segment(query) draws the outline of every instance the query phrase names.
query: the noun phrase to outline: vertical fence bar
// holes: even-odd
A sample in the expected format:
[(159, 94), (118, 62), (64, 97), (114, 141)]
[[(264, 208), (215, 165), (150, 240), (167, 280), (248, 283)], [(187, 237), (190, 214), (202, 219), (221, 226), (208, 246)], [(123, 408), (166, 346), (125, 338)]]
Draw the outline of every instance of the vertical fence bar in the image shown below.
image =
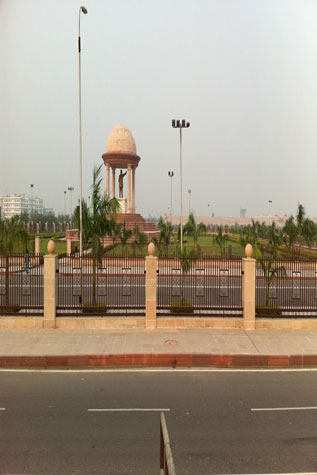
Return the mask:
[(316, 259), (291, 259), (281, 258), (263, 257), (257, 260), (256, 281), (256, 303), (258, 316), (277, 317), (317, 317), (317, 302), (316, 298), (317, 278)]
[(32, 254), (17, 253), (4, 256), (0, 256), (0, 312), (3, 314), (39, 316), (43, 315), (43, 256)]
[[(63, 256), (60, 261), (58, 315), (78, 316), (83, 313), (87, 316), (105, 316), (114, 314), (118, 316), (129, 315), (145, 315), (145, 272), (144, 257), (130, 256), (126, 254), (119, 257), (107, 254), (100, 259), (87, 256), (81, 258), (77, 256)], [(67, 286), (70, 287), (71, 292), (67, 292)]]
[(158, 308), (161, 314), (165, 313), (182, 314), (192, 308), (195, 315), (238, 315), (242, 316), (242, 290), (241, 267), (241, 259), (237, 258), (205, 257), (201, 253), (198, 257), (187, 257), (181, 258), (176, 255), (172, 257), (159, 257), (158, 292)]

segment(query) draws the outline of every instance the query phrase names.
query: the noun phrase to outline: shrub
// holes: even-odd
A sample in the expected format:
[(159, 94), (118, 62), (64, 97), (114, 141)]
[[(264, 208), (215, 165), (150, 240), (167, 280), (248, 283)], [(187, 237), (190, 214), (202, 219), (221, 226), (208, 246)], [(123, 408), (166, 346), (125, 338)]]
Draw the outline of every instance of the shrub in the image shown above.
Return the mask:
[(15, 313), (17, 313), (20, 309), (21, 308), (20, 305), (16, 304), (10, 304), (6, 306), (1, 306), (0, 309), (0, 315), (5, 315)]
[(259, 316), (282, 316), (282, 311), (279, 306), (275, 305), (258, 305), (256, 308), (256, 314)]
[(192, 314), (194, 313), (194, 309), (191, 302), (179, 301), (181, 302), (171, 302), (170, 311), (171, 313), (175, 313), (188, 314), (186, 313)]
[(92, 314), (96, 313), (101, 314), (105, 314), (107, 311), (107, 304), (103, 302), (96, 303), (94, 304), (91, 302), (86, 302), (83, 306), (83, 313), (86, 314)]
[(113, 244), (107, 245), (104, 249), (104, 254), (108, 253), (119, 246), (119, 243), (115, 243)]

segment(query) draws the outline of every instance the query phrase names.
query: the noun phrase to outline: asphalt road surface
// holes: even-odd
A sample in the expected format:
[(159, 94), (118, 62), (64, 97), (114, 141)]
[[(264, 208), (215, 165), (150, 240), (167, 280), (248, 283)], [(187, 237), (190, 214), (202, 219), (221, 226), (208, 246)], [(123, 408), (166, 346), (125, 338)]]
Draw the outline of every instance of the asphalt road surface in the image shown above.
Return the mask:
[(176, 371), (94, 372), (0, 372), (0, 474), (76, 475), (103, 474), (114, 475), (159, 473), (159, 410), (166, 409), (166, 418), (178, 475), (292, 473), (317, 472), (317, 371), (271, 372), (215, 372)]

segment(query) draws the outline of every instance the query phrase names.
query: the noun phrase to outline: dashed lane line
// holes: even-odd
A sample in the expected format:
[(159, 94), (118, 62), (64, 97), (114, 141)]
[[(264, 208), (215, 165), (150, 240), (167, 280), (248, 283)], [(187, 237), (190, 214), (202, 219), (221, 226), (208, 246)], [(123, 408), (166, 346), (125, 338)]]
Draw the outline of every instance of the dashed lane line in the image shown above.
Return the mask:
[(90, 408), (86, 411), (91, 412), (168, 412), (171, 410), (168, 408)]
[(265, 408), (251, 408), (251, 412), (255, 412), (274, 411), (291, 411), (310, 410), (317, 410), (317, 406), (305, 406), (303, 407), (285, 407)]

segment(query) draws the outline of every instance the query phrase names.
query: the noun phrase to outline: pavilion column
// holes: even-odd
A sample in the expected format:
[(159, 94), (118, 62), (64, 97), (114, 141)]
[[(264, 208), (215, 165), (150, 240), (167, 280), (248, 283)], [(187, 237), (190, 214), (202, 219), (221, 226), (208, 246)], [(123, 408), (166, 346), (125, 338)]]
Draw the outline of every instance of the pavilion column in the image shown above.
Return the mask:
[(132, 172), (132, 213), (135, 213), (135, 167), (133, 167)]
[(112, 171), (112, 197), (115, 198), (115, 169), (113, 166)]
[(128, 198), (127, 196), (128, 201), (127, 205), (128, 209), (128, 213), (131, 213), (131, 164), (128, 164)]
[(110, 196), (110, 167), (108, 163), (106, 166), (106, 191), (107, 197), (109, 200)]

